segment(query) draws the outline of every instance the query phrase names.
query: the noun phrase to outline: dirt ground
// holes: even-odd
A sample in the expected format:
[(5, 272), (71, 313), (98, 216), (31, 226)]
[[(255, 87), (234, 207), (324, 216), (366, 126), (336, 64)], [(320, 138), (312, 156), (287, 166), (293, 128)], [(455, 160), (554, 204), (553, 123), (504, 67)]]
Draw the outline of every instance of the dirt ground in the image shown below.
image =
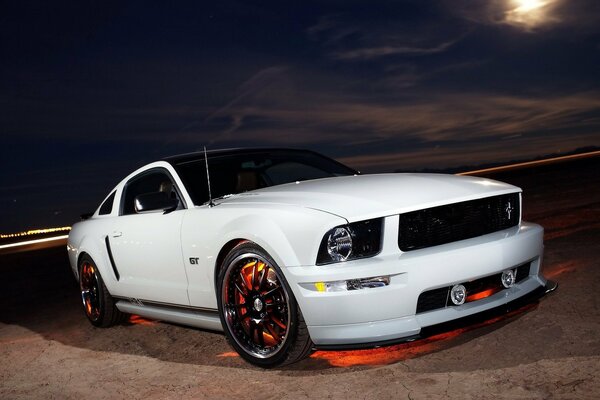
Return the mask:
[(243, 362), (230, 348), (221, 334), (132, 317), (128, 322), (110, 329), (94, 329), (84, 317), (63, 247), (0, 256), (0, 399), (37, 398), (44, 399), (89, 398), (253, 398), (268, 399), (295, 398), (400, 398), (419, 399), (442, 398), (600, 398), (600, 316), (599, 312), (600, 266), (600, 158), (502, 174), (493, 177), (524, 187), (524, 218), (546, 227), (544, 274), (560, 283), (559, 289), (541, 300), (507, 315), (412, 343), (371, 350), (340, 352), (317, 352), (307, 360), (285, 368), (264, 371)]

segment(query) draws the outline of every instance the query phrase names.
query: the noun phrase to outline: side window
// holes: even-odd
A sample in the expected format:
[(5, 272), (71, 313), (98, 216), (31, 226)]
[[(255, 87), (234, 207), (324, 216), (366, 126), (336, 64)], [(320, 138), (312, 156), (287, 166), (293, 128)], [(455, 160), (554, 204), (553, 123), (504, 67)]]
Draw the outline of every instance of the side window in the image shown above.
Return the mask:
[(169, 174), (165, 170), (158, 169), (143, 173), (139, 176), (134, 178), (127, 183), (124, 190), (121, 215), (127, 215), (136, 214), (134, 201), (136, 196), (143, 194), (157, 192), (164, 192), (173, 198), (179, 199), (181, 205), (181, 200)]
[(115, 191), (113, 191), (111, 195), (104, 201), (100, 207), (98, 215), (108, 215), (112, 213), (113, 205), (115, 197)]

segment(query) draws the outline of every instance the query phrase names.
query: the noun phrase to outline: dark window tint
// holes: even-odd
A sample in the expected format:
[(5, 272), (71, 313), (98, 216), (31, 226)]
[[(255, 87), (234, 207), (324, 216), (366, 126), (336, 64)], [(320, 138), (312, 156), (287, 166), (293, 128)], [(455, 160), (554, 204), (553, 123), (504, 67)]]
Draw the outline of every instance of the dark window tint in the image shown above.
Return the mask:
[(113, 205), (115, 197), (115, 192), (114, 192), (110, 194), (110, 195), (103, 203), (100, 207), (99, 211), (99, 215), (108, 215), (112, 213)]
[(121, 215), (135, 214), (135, 199), (138, 195), (157, 192), (166, 192), (173, 198), (180, 199), (169, 175), (165, 170), (160, 169), (156, 169), (143, 173), (139, 176), (134, 178), (127, 183), (124, 190)]
[(317, 167), (293, 161), (284, 161), (266, 168), (265, 168), (263, 172), (267, 179), (271, 181), (272, 185), (282, 184), (297, 181), (330, 177), (332, 176), (330, 172), (322, 170)]
[[(354, 175), (355, 171), (331, 159), (309, 151), (288, 151), (257, 151), (244, 154), (214, 155), (208, 157), (212, 195), (216, 198), (229, 194), (235, 194), (251, 190), (298, 181), (346, 175)], [(175, 167), (195, 205), (200, 205), (208, 202), (208, 189), (205, 164), (204, 158), (179, 162)]]

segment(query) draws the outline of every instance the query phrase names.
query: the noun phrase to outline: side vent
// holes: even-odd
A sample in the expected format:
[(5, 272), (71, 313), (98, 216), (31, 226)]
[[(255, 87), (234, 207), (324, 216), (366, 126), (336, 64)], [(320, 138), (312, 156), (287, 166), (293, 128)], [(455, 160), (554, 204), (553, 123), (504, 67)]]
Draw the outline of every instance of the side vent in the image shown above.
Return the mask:
[(109, 237), (107, 235), (105, 238), (105, 242), (110, 262), (117, 281), (121, 278), (115, 264), (112, 253), (109, 241)]

